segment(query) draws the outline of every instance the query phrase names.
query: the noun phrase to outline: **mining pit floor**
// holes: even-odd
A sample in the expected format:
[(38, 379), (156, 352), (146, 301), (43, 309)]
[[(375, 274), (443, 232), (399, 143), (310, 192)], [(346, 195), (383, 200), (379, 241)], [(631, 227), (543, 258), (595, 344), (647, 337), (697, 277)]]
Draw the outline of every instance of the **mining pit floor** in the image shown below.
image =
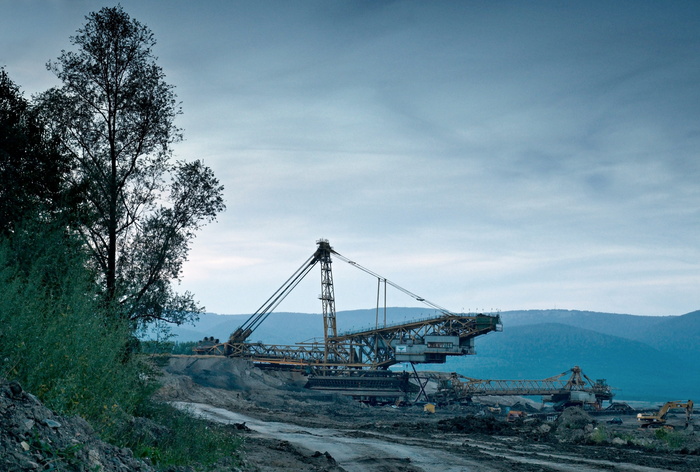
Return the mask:
[[(163, 365), (162, 387), (158, 394), (161, 399), (212, 421), (236, 425), (244, 439), (243, 454), (243, 471), (361, 471), (408, 472), (431, 471), (505, 472), (528, 471), (628, 471), (642, 472), (675, 471), (687, 472), (700, 470), (700, 439), (692, 422), (690, 429), (679, 428), (669, 434), (639, 429), (635, 416), (622, 416), (622, 425), (607, 424), (613, 416), (591, 416), (579, 409), (568, 409), (552, 423), (533, 418), (508, 424), (502, 416), (491, 416), (482, 405), (452, 405), (436, 409), (434, 414), (425, 413), (420, 405), (401, 407), (365, 405), (345, 397), (304, 389), (305, 378), (299, 373), (262, 370), (245, 361), (215, 357), (171, 357)], [(683, 425), (684, 415), (669, 418), (669, 423)]]

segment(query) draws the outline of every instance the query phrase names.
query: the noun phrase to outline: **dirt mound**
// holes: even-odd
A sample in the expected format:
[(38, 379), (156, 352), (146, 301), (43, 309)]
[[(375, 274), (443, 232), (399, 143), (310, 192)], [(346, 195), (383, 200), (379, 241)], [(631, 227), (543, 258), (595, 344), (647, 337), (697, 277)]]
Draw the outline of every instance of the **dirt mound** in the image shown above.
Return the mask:
[(461, 416), (438, 421), (438, 430), (446, 432), (452, 432), (476, 434), (482, 434), (506, 436), (512, 436), (518, 434), (511, 425), (503, 421), (490, 417)]
[(190, 356), (173, 356), (163, 368), (166, 372), (186, 375), (192, 378), (195, 383), (203, 386), (236, 391), (243, 393), (262, 391), (272, 389), (294, 391), (302, 390), (307, 380), (300, 373), (289, 371), (263, 371), (245, 360), (222, 357), (207, 357), (201, 358)]
[(159, 380), (162, 386), (157, 395), (158, 399), (165, 401), (187, 401), (210, 404), (242, 411), (255, 411), (258, 415), (272, 420), (282, 411), (293, 416), (300, 421), (307, 419), (313, 423), (317, 422), (312, 419), (319, 416), (331, 417), (336, 421), (354, 421), (367, 407), (347, 397), (305, 389), (307, 378), (297, 372), (285, 371), (263, 370), (246, 360), (230, 358), (202, 357), (183, 356), (170, 358), (162, 367), (164, 374)]
[(335, 460), (330, 454), (317, 451), (313, 452), (302, 448), (296, 447), (286, 441), (274, 440), (254, 437), (247, 439), (246, 472), (277, 472), (300, 471), (327, 472), (345, 472), (344, 468), (338, 467)]
[(571, 407), (564, 410), (555, 423), (554, 431), (556, 436), (560, 441), (577, 443), (587, 441), (590, 435), (594, 430), (596, 422), (591, 416), (579, 407)]
[(67, 470), (79, 472), (95, 471), (110, 472), (139, 471), (145, 472), (155, 470), (143, 462), (134, 458), (130, 450), (116, 447), (100, 441), (88, 423), (81, 418), (59, 416), (47, 408), (35, 397), (26, 391), (16, 382), (7, 382), (0, 378), (0, 471), (13, 472), (40, 470)]

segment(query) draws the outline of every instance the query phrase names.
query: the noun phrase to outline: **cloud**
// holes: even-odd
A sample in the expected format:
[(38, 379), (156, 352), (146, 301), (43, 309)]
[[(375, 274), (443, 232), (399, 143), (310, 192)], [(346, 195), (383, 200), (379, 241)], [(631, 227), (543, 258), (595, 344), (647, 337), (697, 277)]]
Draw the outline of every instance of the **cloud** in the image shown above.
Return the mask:
[[(225, 186), (228, 211), (196, 238), (182, 284), (214, 312), (237, 313), (254, 310), (314, 251), (317, 238), (328, 238), (340, 253), (441, 305), (455, 308), (568, 308), (664, 315), (689, 312), (699, 307), (697, 237), (700, 232), (700, 140), (698, 26), (700, 10), (694, 3), (659, 6), (640, 2), (591, 2), (562, 7), (541, 3), (478, 4), (459, 2), (170, 2), (166, 12), (159, 3), (122, 0), (125, 10), (155, 31), (159, 60), (183, 103), (185, 140), (175, 148), (178, 159), (203, 158)], [(3, 55), (11, 77), (29, 92), (41, 91), (53, 80), (42, 64), (58, 55), (92, 6), (89, 2), (57, 2), (46, 8), (38, 2), (2, 2), (20, 28), (0, 33)], [(377, 287), (338, 265), (339, 309), (359, 308), (371, 303)], [(307, 293), (285, 300), (285, 311), (319, 311), (317, 281), (310, 281)]]

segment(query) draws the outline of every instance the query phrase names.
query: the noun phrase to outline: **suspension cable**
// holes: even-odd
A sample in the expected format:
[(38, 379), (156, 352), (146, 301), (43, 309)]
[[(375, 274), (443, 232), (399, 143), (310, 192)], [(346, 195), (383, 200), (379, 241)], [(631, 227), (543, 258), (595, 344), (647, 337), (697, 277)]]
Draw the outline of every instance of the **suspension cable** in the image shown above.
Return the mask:
[(340, 259), (357, 268), (381, 280), (414, 299), (430, 307), (438, 310), (444, 314), (449, 315), (453, 313), (448, 310), (404, 288), (382, 276), (366, 268), (331, 249), (331, 252)]

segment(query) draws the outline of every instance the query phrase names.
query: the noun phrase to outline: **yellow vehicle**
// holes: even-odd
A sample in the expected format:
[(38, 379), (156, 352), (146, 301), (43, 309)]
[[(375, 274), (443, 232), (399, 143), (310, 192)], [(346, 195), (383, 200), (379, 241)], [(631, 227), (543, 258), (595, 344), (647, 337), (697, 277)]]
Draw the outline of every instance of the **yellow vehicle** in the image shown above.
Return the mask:
[(672, 401), (668, 402), (661, 407), (657, 413), (639, 413), (637, 416), (641, 428), (654, 428), (665, 427), (671, 429), (674, 427), (666, 424), (666, 417), (669, 410), (673, 409), (682, 408), (686, 410), (686, 428), (689, 425), (693, 410), (693, 400), (688, 400), (687, 402), (677, 401)]

